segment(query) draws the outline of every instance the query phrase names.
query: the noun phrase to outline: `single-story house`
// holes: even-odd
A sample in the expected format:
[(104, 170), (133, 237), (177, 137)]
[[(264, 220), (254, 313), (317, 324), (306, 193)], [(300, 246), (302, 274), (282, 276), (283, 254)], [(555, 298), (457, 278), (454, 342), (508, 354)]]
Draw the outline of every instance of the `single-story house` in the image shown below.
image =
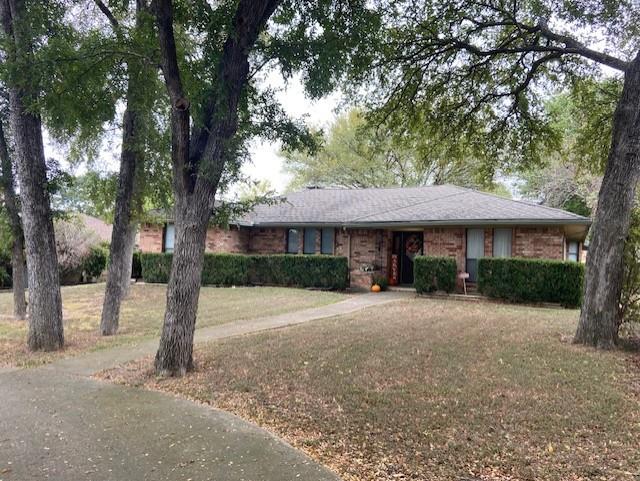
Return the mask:
[[(228, 229), (210, 227), (206, 241), (206, 252), (269, 254), (338, 255), (348, 257), (352, 287), (369, 287), (372, 274), (385, 276), (396, 284), (411, 284), (413, 280), (413, 260), (416, 255), (455, 256), (459, 272), (469, 272), (469, 282), (476, 282), (477, 262), (482, 256), (537, 258), (578, 261), (583, 259), (584, 241), (591, 222), (588, 218), (565, 211), (450, 185), (424, 187), (349, 189), (312, 188), (286, 195), (282, 202), (271, 205), (259, 205), (248, 215), (232, 222)], [(140, 234), (140, 247), (143, 252), (172, 252), (175, 230), (169, 215), (160, 224), (143, 224)]]

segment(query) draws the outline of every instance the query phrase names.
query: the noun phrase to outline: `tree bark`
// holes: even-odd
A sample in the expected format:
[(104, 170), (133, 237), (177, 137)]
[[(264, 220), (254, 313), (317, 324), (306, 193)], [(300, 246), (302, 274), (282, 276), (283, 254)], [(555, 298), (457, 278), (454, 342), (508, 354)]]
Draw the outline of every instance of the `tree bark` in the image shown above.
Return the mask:
[[(28, 78), (26, 82), (18, 84), (15, 80), (9, 83), (9, 100), (12, 130), (15, 143), (22, 208), (29, 290), (29, 322), (28, 347), (32, 350), (43, 350), (47, 351), (61, 349), (64, 343), (61, 299), (57, 257), (47, 180), (41, 121), (39, 114), (30, 109), (36, 102), (38, 91), (28, 84), (35, 79)], [(28, 36), (25, 19), (25, 6), (22, 0), (1, 0), (0, 5), (0, 16), (4, 32), (8, 40), (8, 57), (10, 63), (20, 62), (29, 65), (32, 60), (32, 40)]]
[(24, 235), (22, 227), (22, 222), (20, 218), (18, 197), (15, 191), (15, 183), (12, 164), (2, 122), (0, 120), (0, 159), (1, 183), (4, 194), (5, 205), (7, 210), (13, 240), (12, 251), (12, 283), (13, 295), (14, 317), (19, 320), (26, 320), (27, 308), (25, 293), (27, 286), (27, 281), (26, 262), (24, 254)]
[(204, 126), (190, 134), (190, 102), (184, 95), (173, 30), (172, 0), (157, 0), (156, 12), (163, 73), (171, 104), (173, 182), (176, 205), (175, 218), (175, 242), (172, 265), (167, 292), (167, 304), (161, 339), (155, 360), (155, 372), (163, 376), (181, 376), (193, 368), (193, 342), (205, 246), (206, 229), (214, 206), (215, 195), (238, 123), (238, 101), (246, 83), (249, 70), (248, 56), (260, 32), (278, 4), (280, 0), (240, 0), (233, 19), (232, 30), (223, 47), (221, 59), (216, 72), (216, 85), (203, 108)]
[[(123, 286), (130, 281), (131, 267), (131, 256), (129, 250), (132, 226), (131, 214), (135, 183), (136, 171), (140, 162), (136, 147), (138, 128), (137, 129), (138, 115), (128, 106), (124, 114), (123, 129), (123, 140), (115, 208), (115, 214), (110, 247), (110, 257), (105, 294), (102, 311), (100, 328), (102, 335), (115, 335), (118, 331), (120, 307), (124, 292)], [(131, 82), (128, 90), (132, 90)]]
[(592, 230), (592, 238), (587, 256), (584, 298), (574, 342), (605, 349), (613, 348), (618, 343), (618, 332), (621, 321), (619, 314), (619, 303), (622, 289), (623, 273), (623, 254), (625, 241), (629, 232), (631, 212), (634, 204), (637, 183), (640, 178), (640, 52), (637, 57), (632, 61), (626, 71), (622, 94), (617, 106), (613, 121), (612, 143), (602, 185), (599, 193), (597, 209)]
[(162, 334), (155, 360), (156, 373), (162, 376), (182, 376), (194, 368), (193, 357), (193, 341), (203, 265), (207, 225), (210, 216), (209, 197), (204, 191), (199, 195), (189, 198), (184, 196), (175, 208), (175, 241), (172, 266), (167, 291), (167, 302)]
[[(128, 82), (127, 86), (126, 109), (123, 116), (123, 136), (119, 177), (116, 197), (114, 221), (110, 246), (110, 260), (100, 325), (101, 334), (107, 336), (116, 334), (118, 330), (121, 302), (128, 294), (131, 275), (131, 267), (136, 228), (134, 206), (139, 185), (143, 161), (141, 135), (141, 123), (145, 113), (138, 111), (145, 104), (141, 99), (146, 70), (140, 59), (132, 58), (127, 61)], [(136, 29), (141, 27), (141, 16), (147, 8), (145, 0), (136, 0)], [(120, 32), (120, 27), (116, 19), (102, 2), (97, 2), (102, 11), (109, 12), (107, 16), (118, 33)]]

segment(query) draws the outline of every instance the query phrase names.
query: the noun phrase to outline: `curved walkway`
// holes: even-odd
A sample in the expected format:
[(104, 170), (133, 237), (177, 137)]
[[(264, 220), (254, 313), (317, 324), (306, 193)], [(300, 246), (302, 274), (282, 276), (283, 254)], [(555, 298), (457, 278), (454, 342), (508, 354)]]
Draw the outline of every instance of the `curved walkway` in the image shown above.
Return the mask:
[[(231, 414), (160, 393), (99, 382), (88, 377), (94, 372), (156, 352), (158, 340), (154, 340), (131, 347), (122, 347), (59, 361), (41, 368), (16, 370), (0, 373), (0, 481), (43, 479), (66, 481), (104, 480), (123, 481), (151, 480), (274, 481), (339, 481), (338, 477), (297, 450), (258, 427)], [(358, 294), (339, 303), (286, 314), (238, 322), (196, 330), (196, 343), (282, 327), (353, 312), (369, 307), (408, 297), (408, 293)]]

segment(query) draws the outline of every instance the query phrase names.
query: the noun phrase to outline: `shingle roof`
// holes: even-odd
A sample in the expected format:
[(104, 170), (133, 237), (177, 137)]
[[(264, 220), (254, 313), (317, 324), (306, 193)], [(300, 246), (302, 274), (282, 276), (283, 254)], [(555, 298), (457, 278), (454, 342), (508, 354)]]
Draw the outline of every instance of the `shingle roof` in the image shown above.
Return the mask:
[(403, 188), (333, 189), (309, 189), (285, 195), (283, 201), (274, 205), (258, 205), (253, 212), (241, 220), (239, 224), (261, 226), (321, 224), (329, 225), (358, 226), (395, 224), (425, 225), (480, 224), (590, 224), (590, 219), (562, 210), (538, 205), (523, 201), (507, 199), (490, 194), (450, 185)]
[(98, 218), (84, 214), (78, 214), (77, 218), (78, 217), (85, 227), (95, 233), (100, 240), (100, 241), (109, 242), (111, 241), (112, 230), (113, 226), (109, 224)]

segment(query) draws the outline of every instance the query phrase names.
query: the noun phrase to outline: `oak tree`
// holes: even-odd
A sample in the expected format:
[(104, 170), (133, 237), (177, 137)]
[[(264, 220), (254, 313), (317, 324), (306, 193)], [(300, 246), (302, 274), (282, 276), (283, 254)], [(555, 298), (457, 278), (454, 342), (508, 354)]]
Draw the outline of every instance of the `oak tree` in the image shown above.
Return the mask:
[(120, 307), (122, 300), (128, 292), (131, 275), (132, 258), (137, 230), (137, 221), (142, 209), (142, 187), (144, 169), (145, 143), (144, 139), (145, 127), (144, 123), (152, 122), (152, 103), (147, 94), (149, 84), (153, 85), (157, 69), (152, 65), (150, 56), (139, 46), (145, 42), (136, 43), (136, 39), (144, 36), (154, 38), (148, 2), (144, 0), (135, 0), (134, 25), (131, 31), (127, 33), (121, 22), (106, 4), (100, 0), (95, 0), (97, 6), (109, 21), (118, 41), (128, 47), (124, 62), (126, 73), (125, 109), (122, 124), (122, 142), (117, 192), (115, 202), (115, 211), (110, 249), (110, 259), (100, 327), (101, 335), (114, 335), (118, 331)]
[(600, 79), (609, 74), (624, 79), (613, 120), (609, 152), (592, 228), (592, 238), (587, 259), (584, 298), (575, 342), (608, 349), (616, 344), (619, 323), (618, 304), (622, 287), (624, 242), (627, 235), (637, 182), (640, 177), (640, 47), (638, 33), (640, 13), (637, 2), (629, 0), (568, 2), (520, 0), (487, 0), (477, 1), (425, 0), (416, 2), (400, 1), (380, 3), (385, 10), (386, 33), (380, 43), (381, 56), (371, 69), (354, 66), (353, 77), (356, 82), (374, 81), (378, 88), (367, 92), (368, 103), (396, 123), (420, 111), (429, 124), (444, 134), (475, 136), (480, 152), (494, 166), (522, 165), (539, 160), (540, 154), (557, 140), (549, 129), (543, 103), (549, 94), (570, 86), (575, 80)]
[(320, 96), (336, 86), (350, 53), (360, 48), (359, 55), (368, 58), (368, 36), (378, 27), (378, 17), (360, 0), (348, 3), (325, 1), (240, 0), (215, 3), (156, 0), (155, 10), (160, 46), (162, 70), (171, 104), (173, 182), (175, 202), (175, 241), (172, 266), (167, 291), (167, 304), (160, 345), (155, 358), (155, 372), (164, 375), (182, 375), (193, 367), (193, 341), (207, 228), (218, 192), (232, 178), (245, 154), (244, 141), (252, 135), (281, 139), (290, 145), (309, 140), (304, 128), (284, 117), (271, 92), (259, 89), (255, 77), (266, 65), (276, 65), (285, 76), (302, 69), (306, 90), (311, 95)]
[(9, 105), (11, 113), (11, 130), (15, 145), (15, 152), (22, 204), (22, 215), (27, 263), (29, 291), (29, 322), (28, 345), (31, 350), (55, 350), (63, 347), (64, 337), (62, 318), (62, 309), (57, 259), (45, 161), (41, 118), (37, 104), (41, 92), (38, 84), (37, 63), (34, 59), (36, 49), (35, 38), (50, 26), (48, 20), (60, 13), (55, 6), (46, 2), (28, 2), (24, 0), (1, 0), (0, 5), (0, 17), (7, 68), (5, 84), (9, 93)]

